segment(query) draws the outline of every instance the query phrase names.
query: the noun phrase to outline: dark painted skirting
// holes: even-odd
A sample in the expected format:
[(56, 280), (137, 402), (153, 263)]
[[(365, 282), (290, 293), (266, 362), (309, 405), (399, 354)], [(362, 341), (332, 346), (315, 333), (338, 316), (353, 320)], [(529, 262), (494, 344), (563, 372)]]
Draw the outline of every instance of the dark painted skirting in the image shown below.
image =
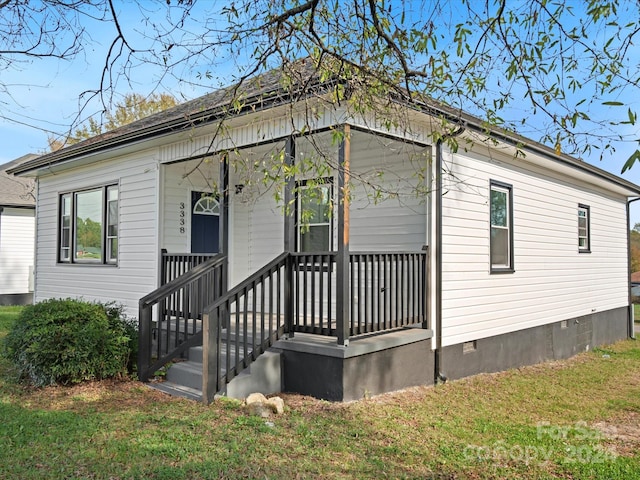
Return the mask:
[(22, 294), (0, 294), (0, 305), (8, 306), (9, 305), (25, 305), (33, 303), (33, 293), (26, 293)]
[(277, 342), (276, 347), (283, 353), (283, 377), (284, 391), (300, 393), (331, 401), (350, 401), (381, 393), (398, 390), (412, 386), (433, 383), (433, 355), (431, 349), (431, 331), (412, 328), (377, 336), (352, 340), (347, 347), (337, 346), (335, 338), (298, 334), (293, 339)]
[[(283, 355), (283, 381), (284, 391), (299, 393), (334, 401), (348, 401), (418, 385), (432, 385), (434, 380), (434, 352), (431, 348), (431, 330), (406, 329), (372, 337), (352, 340), (347, 347), (337, 346), (335, 338), (298, 334), (292, 339), (278, 342), (275, 346)], [(622, 307), (569, 320), (483, 339), (472, 342), (445, 347), (442, 352), (442, 372), (449, 379), (457, 379), (476, 374), (495, 372), (548, 361), (568, 358), (580, 352), (628, 338), (628, 308)]]
[(609, 344), (628, 337), (628, 308), (622, 307), (616, 309), (575, 318), (570, 320), (528, 329), (488, 338), (480, 339), (475, 342), (475, 350), (471, 350), (471, 344), (459, 344), (443, 348), (441, 372), (449, 379), (456, 379), (480, 373), (496, 372), (551, 360), (565, 359), (600, 345)]

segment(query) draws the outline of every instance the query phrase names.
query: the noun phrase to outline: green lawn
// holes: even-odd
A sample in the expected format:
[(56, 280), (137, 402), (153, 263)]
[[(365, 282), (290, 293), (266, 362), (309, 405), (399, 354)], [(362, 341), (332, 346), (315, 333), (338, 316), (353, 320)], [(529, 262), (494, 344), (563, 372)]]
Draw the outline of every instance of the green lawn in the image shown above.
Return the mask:
[(639, 323), (640, 321), (640, 304), (634, 304), (634, 319), (636, 323)]
[[(640, 479), (640, 344), (629, 340), (608, 348), (582, 354), (568, 361), (551, 363), (490, 375), (483, 375), (434, 387), (423, 387), (346, 404), (335, 404), (295, 395), (283, 395), (288, 406), (284, 415), (268, 420), (247, 416), (236, 401), (219, 401), (210, 406), (164, 396), (134, 381), (102, 382), (66, 388), (26, 389), (9, 381), (6, 363), (0, 363), (0, 479), (124, 479), (315, 478), (430, 478), (434, 479), (493, 478)], [(6, 329), (15, 313), (0, 308), (0, 329)]]

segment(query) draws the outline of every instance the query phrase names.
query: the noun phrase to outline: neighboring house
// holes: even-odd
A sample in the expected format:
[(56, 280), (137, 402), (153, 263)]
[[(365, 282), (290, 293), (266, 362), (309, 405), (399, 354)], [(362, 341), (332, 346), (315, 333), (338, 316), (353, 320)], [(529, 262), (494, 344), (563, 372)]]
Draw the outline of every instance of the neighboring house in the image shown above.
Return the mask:
[(37, 155), (29, 154), (0, 166), (0, 305), (11, 305), (31, 303), (33, 298), (34, 233), (35, 227), (35, 198), (34, 187), (35, 183), (32, 179), (15, 176), (6, 172), (9, 168), (14, 168), (27, 161), (37, 158)]
[[(337, 401), (410, 386), (562, 358), (630, 335), (627, 200), (640, 195), (639, 186), (527, 139), (496, 130), (488, 142), (482, 121), (466, 115), (459, 119), (438, 105), (400, 103), (409, 123), (395, 128), (375, 118), (356, 115), (322, 96), (325, 83), (315, 82), (314, 96), (292, 102), (277, 70), (243, 86), (241, 108), (230, 109), (230, 92), (222, 90), (18, 166), (12, 172), (38, 179), (36, 300), (72, 296), (123, 303), (140, 322), (139, 376), (144, 381), (166, 362), (189, 351), (190, 359), (169, 369), (197, 379), (184, 391), (210, 400), (217, 391), (238, 396), (234, 377), (255, 360), (276, 380), (250, 382), (249, 389), (295, 391)], [(458, 152), (431, 138), (443, 116), (457, 123)], [(304, 159), (316, 159), (316, 164), (283, 179), (282, 173), (304, 165)], [(203, 345), (204, 367), (195, 359), (196, 345)], [(377, 184), (381, 197), (368, 195)]]
[(631, 275), (630, 279), (631, 285), (631, 293), (632, 297), (640, 297), (640, 272), (632, 272)]

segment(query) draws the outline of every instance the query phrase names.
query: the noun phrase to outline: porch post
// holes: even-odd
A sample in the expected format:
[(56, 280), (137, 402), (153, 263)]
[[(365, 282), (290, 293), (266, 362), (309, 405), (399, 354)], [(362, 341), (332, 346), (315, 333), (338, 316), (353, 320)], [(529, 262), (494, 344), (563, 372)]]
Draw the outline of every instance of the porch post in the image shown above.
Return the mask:
[[(295, 252), (295, 236), (296, 232), (295, 217), (295, 176), (285, 177), (284, 194), (285, 209), (284, 214), (284, 252), (289, 253)], [(289, 338), (294, 337), (294, 320), (293, 322), (294, 308), (293, 281), (294, 277), (293, 268), (293, 261), (290, 254), (286, 259), (284, 286), (284, 302), (285, 330)], [(285, 166), (285, 171), (291, 172), (295, 162), (295, 138), (292, 134), (286, 141), (284, 158)]]
[(219, 236), (219, 253), (225, 255), (225, 264), (222, 270), (221, 287), (221, 294), (226, 293), (228, 286), (228, 272), (229, 264), (228, 260), (229, 248), (229, 156), (228, 152), (224, 152), (221, 156), (220, 160), (219, 179), (220, 201)]
[(347, 346), (349, 342), (350, 328), (350, 307), (349, 248), (349, 216), (350, 144), (350, 126), (346, 123), (343, 127), (343, 138), (339, 148), (338, 157), (338, 179), (337, 218), (338, 226), (337, 231), (338, 243), (337, 247), (336, 270), (337, 277), (336, 282), (336, 299), (337, 339), (338, 345)]

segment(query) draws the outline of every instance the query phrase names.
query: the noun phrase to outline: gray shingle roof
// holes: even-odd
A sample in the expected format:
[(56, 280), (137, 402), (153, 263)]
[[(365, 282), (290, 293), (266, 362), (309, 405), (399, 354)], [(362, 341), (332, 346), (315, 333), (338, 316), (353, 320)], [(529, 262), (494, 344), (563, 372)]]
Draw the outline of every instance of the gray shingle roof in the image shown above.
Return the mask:
[[(62, 149), (22, 163), (9, 171), (18, 174), (78, 158), (89, 154), (168, 133), (183, 131), (199, 125), (234, 116), (243, 112), (260, 110), (291, 101), (295, 101), (318, 90), (325, 90), (340, 79), (320, 80), (311, 59), (302, 59), (247, 79), (243, 83), (224, 88), (129, 124)], [(497, 127), (487, 132), (485, 123), (481, 119), (449, 107), (430, 98), (425, 100), (403, 98), (400, 102), (429, 114), (448, 118), (455, 123), (514, 145), (524, 145), (525, 150), (531, 150), (553, 160), (618, 185), (640, 196), (640, 186), (563, 153), (558, 154), (550, 147)], [(241, 107), (231, 106), (237, 100), (241, 100)], [(285, 79), (290, 80), (289, 88), (285, 88)]]
[(35, 207), (34, 187), (35, 181), (31, 179), (23, 177), (17, 177), (6, 172), (6, 170), (16, 167), (21, 164), (34, 159), (39, 155), (28, 154), (0, 166), (0, 206)]
[(43, 155), (36, 159), (22, 164), (14, 171), (18, 174), (44, 166), (51, 165), (81, 156), (85, 154), (170, 132), (175, 132), (191, 128), (196, 125), (235, 115), (240, 111), (258, 110), (291, 99), (296, 92), (283, 87), (283, 80), (286, 74), (295, 80), (291, 82), (295, 85), (304, 85), (305, 92), (316, 79), (315, 70), (310, 60), (304, 59), (247, 79), (240, 84), (218, 90), (163, 111), (56, 151)]

